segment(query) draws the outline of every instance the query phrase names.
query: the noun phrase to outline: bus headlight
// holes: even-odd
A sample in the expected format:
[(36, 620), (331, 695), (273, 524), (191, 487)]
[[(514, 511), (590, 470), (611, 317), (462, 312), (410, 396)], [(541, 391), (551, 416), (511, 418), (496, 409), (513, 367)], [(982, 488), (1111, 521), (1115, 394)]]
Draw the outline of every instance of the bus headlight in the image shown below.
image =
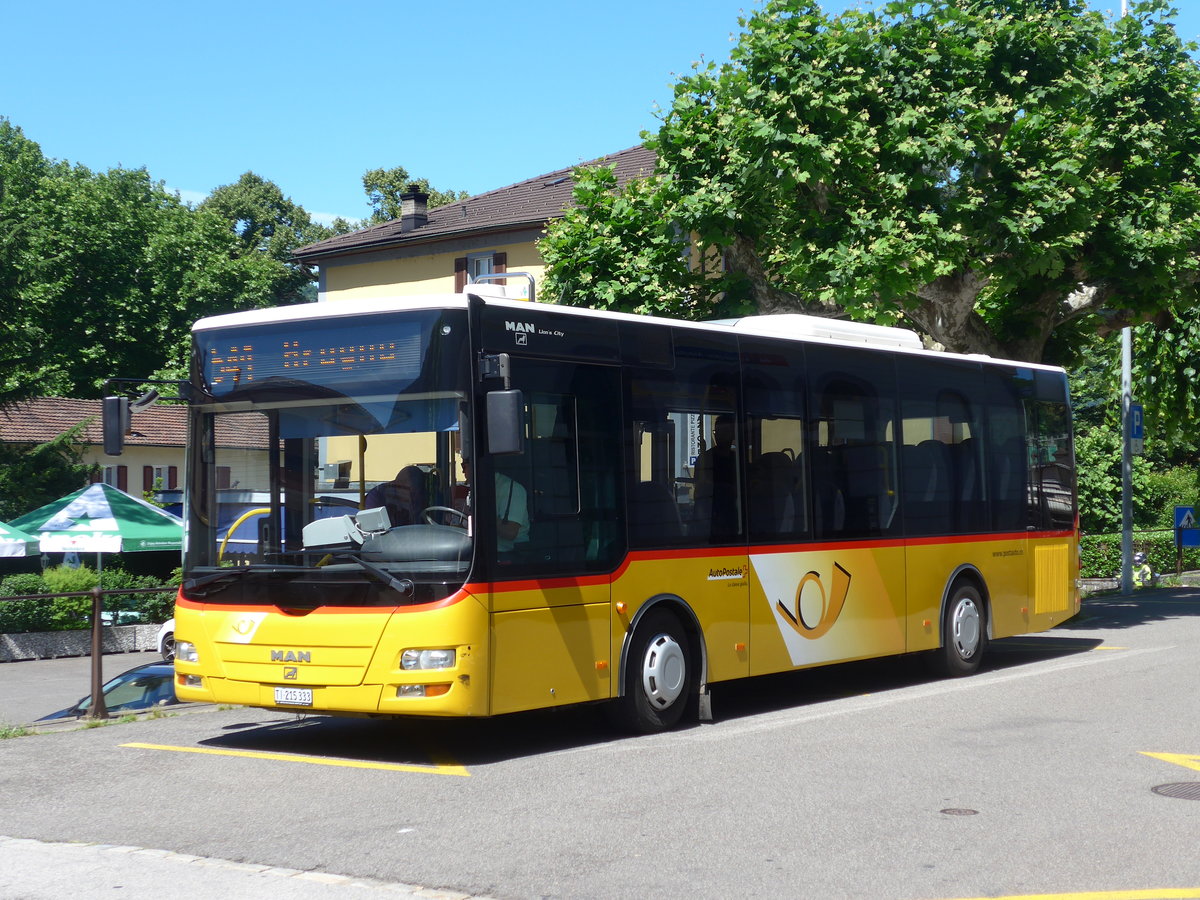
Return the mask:
[(441, 669), (454, 667), (456, 660), (456, 651), (452, 649), (410, 649), (403, 652), (401, 658), (401, 668), (405, 670), (432, 669)]
[(176, 641), (175, 650), (176, 659), (180, 661), (194, 663), (198, 662), (198, 654), (195, 644), (185, 641)]

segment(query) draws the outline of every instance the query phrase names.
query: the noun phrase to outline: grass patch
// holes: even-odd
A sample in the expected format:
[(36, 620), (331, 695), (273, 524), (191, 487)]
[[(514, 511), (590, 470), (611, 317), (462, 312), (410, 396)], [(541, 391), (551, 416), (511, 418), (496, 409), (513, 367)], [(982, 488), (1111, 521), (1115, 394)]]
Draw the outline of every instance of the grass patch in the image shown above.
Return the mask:
[(37, 732), (24, 726), (14, 725), (9, 725), (5, 723), (0, 723), (0, 739), (6, 739), (27, 736)]

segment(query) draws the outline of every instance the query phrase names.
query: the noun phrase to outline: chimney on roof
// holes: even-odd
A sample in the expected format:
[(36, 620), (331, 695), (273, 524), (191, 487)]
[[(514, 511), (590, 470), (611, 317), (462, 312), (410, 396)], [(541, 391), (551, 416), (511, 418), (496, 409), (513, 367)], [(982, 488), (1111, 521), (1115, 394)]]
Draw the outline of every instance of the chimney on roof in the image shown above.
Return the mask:
[(427, 210), (428, 194), (420, 190), (420, 185), (416, 183), (410, 183), (406, 188), (406, 192), (401, 195), (401, 233), (408, 233), (427, 224), (428, 220)]

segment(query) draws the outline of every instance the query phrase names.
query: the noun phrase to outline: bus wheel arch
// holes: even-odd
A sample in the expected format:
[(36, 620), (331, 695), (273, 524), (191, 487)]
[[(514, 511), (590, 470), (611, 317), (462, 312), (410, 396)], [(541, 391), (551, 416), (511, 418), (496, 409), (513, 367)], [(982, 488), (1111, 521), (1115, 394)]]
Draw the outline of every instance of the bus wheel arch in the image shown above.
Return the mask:
[(706, 652), (702, 632), (694, 612), (681, 598), (673, 595), (658, 595), (642, 606), (631, 620), (621, 652), (618, 695), (608, 706), (618, 725), (633, 731), (646, 733), (670, 729), (686, 714), (693, 717), (697, 714), (701, 695), (706, 689)]
[(980, 668), (990, 635), (991, 625), (991, 612), (988, 592), (982, 575), (975, 567), (963, 565), (948, 578), (942, 600), (940, 616), (940, 644), (935, 656), (936, 669), (942, 674), (951, 677), (959, 677), (972, 674)]

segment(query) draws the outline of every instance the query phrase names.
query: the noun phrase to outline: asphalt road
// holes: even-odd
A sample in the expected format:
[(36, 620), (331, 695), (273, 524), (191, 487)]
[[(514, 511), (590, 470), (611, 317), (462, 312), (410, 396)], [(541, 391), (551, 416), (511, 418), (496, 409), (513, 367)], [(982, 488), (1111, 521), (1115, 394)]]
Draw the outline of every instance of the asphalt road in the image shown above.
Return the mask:
[[(248, 880), (266, 871), (317, 873), (494, 897), (872, 897), (922, 900), (1087, 893), (1090, 898), (1200, 897), (1200, 698), (1197, 691), (1200, 591), (1152, 591), (1130, 600), (1089, 600), (1082, 615), (1055, 632), (995, 643), (984, 671), (969, 679), (934, 681), (914, 659), (853, 664), (714, 687), (715, 723), (648, 737), (616, 737), (593, 708), (479, 721), (381, 721), (303, 717), (263, 711), (206, 707), (163, 718), (0, 741), (0, 832), (41, 842), (83, 841), (191, 855), (224, 867), (246, 864)], [(0, 897), (7, 867), (32, 845), (0, 841)], [(303, 891), (242, 882), (247, 896)], [(136, 850), (125, 858), (140, 873)]]
[[(91, 692), (91, 657), (68, 658), (0, 663), (0, 725), (26, 725), (45, 715), (70, 706)], [(155, 652), (107, 654), (102, 657), (102, 680), (106, 681), (130, 668), (149, 662), (161, 661), (161, 656)]]

